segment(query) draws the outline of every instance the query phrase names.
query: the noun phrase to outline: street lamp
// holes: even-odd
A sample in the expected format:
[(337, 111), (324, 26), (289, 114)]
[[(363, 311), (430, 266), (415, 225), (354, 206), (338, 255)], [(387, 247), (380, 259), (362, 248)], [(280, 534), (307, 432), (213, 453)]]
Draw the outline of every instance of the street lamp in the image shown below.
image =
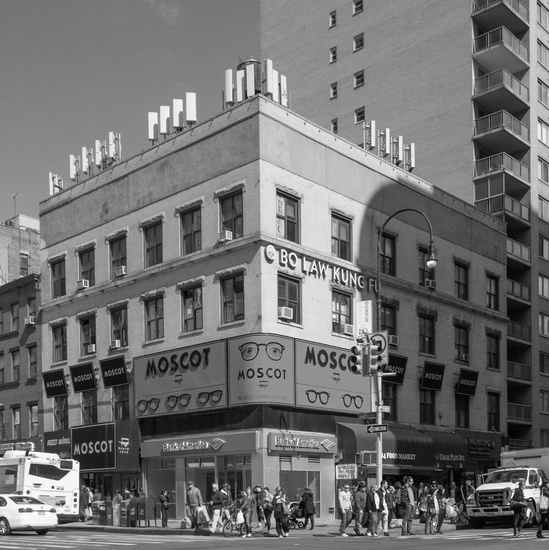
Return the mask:
[[(377, 246), (377, 271), (375, 291), (376, 293), (376, 331), (381, 331), (381, 313), (382, 309), (381, 290), (381, 241), (384, 229), (391, 220), (396, 216), (404, 212), (414, 212), (419, 214), (424, 218), (428, 225), (429, 229), (429, 240), (428, 255), (426, 264), (429, 269), (434, 269), (437, 264), (436, 250), (434, 245), (433, 232), (431, 222), (424, 212), (411, 208), (406, 208), (398, 211), (393, 214), (386, 220), (378, 231)], [(381, 369), (378, 369), (375, 379), (377, 400), (376, 407), (376, 422), (378, 425), (382, 423), (382, 407), (383, 403), (382, 392), (382, 381), (383, 373)], [(378, 432), (376, 443), (376, 481), (379, 486), (382, 479), (382, 432)]]

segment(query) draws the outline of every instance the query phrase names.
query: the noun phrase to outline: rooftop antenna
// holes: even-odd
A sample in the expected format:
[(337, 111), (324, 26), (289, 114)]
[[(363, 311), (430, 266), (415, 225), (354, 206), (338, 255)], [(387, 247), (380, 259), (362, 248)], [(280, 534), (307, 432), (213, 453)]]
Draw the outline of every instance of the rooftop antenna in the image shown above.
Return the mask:
[(12, 196), (12, 197), (14, 205), (14, 217), (17, 217), (17, 196), (19, 195), (19, 191)]
[(196, 93), (190, 92), (186, 92), (186, 121), (189, 126), (194, 126), (197, 122), (197, 116), (196, 97)]
[(184, 127), (183, 110), (183, 99), (173, 99), (172, 120), (172, 124), (175, 131), (180, 131)]
[(151, 142), (152, 146), (158, 139), (158, 112), (148, 112), (148, 138)]

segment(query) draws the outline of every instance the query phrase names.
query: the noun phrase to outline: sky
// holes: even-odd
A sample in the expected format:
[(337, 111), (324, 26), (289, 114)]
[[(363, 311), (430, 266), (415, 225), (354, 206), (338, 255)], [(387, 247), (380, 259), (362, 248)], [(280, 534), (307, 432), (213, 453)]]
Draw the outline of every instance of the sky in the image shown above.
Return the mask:
[(120, 133), (123, 158), (129, 158), (150, 147), (147, 132), (147, 112), (158, 111), (160, 105), (172, 105), (172, 98), (185, 99), (185, 92), (196, 92), (198, 123), (202, 122), (221, 112), (225, 69), (235, 69), (239, 61), (252, 57), (259, 60), (259, 0), (0, 0), (0, 223), (19, 213), (38, 218), (40, 201), (49, 197), (48, 176), (51, 171), (69, 183), (69, 154), (80, 155), (83, 146), (93, 149), (96, 139), (107, 141), (109, 131)]

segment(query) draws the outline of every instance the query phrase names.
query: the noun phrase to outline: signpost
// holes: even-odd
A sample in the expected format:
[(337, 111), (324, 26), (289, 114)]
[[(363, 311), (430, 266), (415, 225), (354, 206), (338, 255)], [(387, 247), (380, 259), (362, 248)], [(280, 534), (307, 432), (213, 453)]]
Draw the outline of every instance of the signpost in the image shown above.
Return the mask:
[(388, 425), (386, 424), (373, 424), (367, 426), (367, 432), (370, 433), (376, 433), (387, 432), (388, 430)]

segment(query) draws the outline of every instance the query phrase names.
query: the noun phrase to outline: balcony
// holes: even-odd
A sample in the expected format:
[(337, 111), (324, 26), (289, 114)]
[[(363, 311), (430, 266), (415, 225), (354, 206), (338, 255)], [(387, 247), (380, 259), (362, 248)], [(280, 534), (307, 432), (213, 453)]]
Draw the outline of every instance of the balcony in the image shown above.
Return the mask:
[(512, 403), (508, 403), (508, 412), (507, 416), (509, 421), (531, 422), (532, 418), (532, 407), (527, 405), (518, 404)]
[(508, 444), (509, 450), (514, 450), (527, 449), (532, 447), (532, 441), (529, 439), (527, 439), (509, 438), (509, 442)]
[(530, 227), (531, 214), (529, 206), (525, 205), (505, 194), (501, 194), (481, 200), (475, 202), (475, 206), (482, 211), (491, 214), (495, 217), (501, 219), (507, 223), (509, 230), (522, 230)]
[(523, 32), (529, 28), (529, 9), (526, 3), (521, 0), (473, 0), (472, 12), (472, 16), (479, 25), (485, 29), (491, 29), (504, 26), (514, 33)]
[(507, 296), (521, 301), (521, 303), (526, 302), (531, 303), (531, 290), (529, 287), (511, 279), (507, 279)]
[(527, 382), (532, 382), (532, 369), (531, 365), (508, 361), (507, 366), (507, 377)]
[(520, 340), (527, 342), (531, 342), (531, 327), (526, 325), (521, 324), (513, 321), (509, 321), (507, 325), (507, 333), (508, 337), (515, 339)]
[(507, 249), (508, 260), (516, 260), (525, 263), (530, 264), (531, 260), (530, 247), (522, 244), (507, 237)]
[(477, 143), (490, 150), (505, 151), (512, 153), (527, 148), (530, 142), (530, 129), (506, 111), (502, 110), (486, 116), (476, 119), (475, 124), (474, 137)]
[(474, 100), (486, 109), (491, 111), (504, 109), (509, 112), (516, 112), (528, 108), (529, 104), (529, 89), (506, 69), (499, 69), (488, 74), (482, 76), (475, 79), (475, 83)]
[(473, 50), (473, 58), (488, 71), (494, 71), (501, 68), (506, 68), (509, 72), (514, 73), (525, 70), (529, 68), (529, 48), (515, 36), (506, 27), (500, 27), (489, 32), (483, 34), (475, 38)]
[(529, 167), (523, 164), (506, 153), (498, 153), (498, 154), (475, 161), (475, 184), (480, 179), (488, 178), (492, 176), (503, 174), (505, 175), (505, 189), (507, 193), (514, 194), (518, 193), (522, 194), (526, 193), (530, 187), (530, 172)]

